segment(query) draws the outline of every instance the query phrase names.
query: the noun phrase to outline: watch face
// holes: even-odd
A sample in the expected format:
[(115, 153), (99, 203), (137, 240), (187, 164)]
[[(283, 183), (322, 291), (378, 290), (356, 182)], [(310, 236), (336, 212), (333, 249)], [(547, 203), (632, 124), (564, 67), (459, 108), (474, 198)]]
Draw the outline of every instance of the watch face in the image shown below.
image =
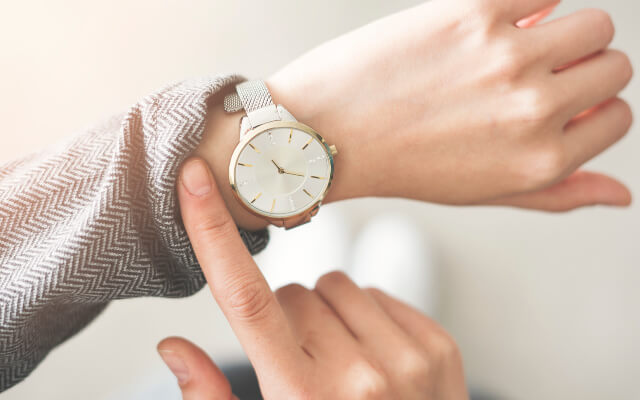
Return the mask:
[(319, 135), (294, 127), (276, 127), (256, 134), (234, 153), (230, 173), (237, 193), (242, 201), (251, 209), (264, 216), (275, 218), (284, 218), (298, 214), (307, 209), (323, 198), (332, 178), (332, 159)]

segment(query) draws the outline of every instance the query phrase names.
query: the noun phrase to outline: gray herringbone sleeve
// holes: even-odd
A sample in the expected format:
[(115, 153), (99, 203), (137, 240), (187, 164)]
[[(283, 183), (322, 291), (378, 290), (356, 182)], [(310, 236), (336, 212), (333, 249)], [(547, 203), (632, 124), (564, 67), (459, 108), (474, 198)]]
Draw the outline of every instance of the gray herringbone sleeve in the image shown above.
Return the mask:
[[(128, 112), (53, 148), (0, 166), (0, 392), (25, 378), (51, 349), (80, 330), (101, 312), (110, 300), (142, 296), (182, 297), (190, 295), (202, 288), (205, 282), (179, 217), (174, 186), (179, 165), (200, 142), (205, 127), (206, 101), (225, 86), (240, 81), (239, 77), (228, 76), (184, 82), (170, 86), (142, 100)], [(254, 233), (241, 232), (246, 245), (255, 253), (266, 245), (269, 236), (266, 230)]]

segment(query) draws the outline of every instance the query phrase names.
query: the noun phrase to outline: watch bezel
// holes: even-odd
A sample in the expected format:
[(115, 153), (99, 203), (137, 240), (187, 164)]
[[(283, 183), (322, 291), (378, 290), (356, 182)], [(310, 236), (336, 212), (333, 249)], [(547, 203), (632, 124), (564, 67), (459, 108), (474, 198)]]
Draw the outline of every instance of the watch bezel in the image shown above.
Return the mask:
[[(234, 150), (229, 165), (229, 182), (235, 198), (245, 209), (253, 214), (271, 221), (278, 221), (285, 225), (290, 220), (299, 220), (300, 216), (308, 212), (317, 208), (325, 198), (331, 186), (334, 173), (334, 158), (332, 153), (330, 147), (321, 135), (312, 128), (302, 123), (295, 121), (273, 121), (258, 126), (246, 132)], [(281, 128), (293, 128), (304, 132), (312, 136), (321, 143), (328, 158), (330, 171), (327, 186), (321, 195), (313, 202), (295, 214), (281, 217), (261, 211), (249, 205), (239, 193), (235, 177), (235, 169), (241, 152), (253, 138), (267, 131)]]

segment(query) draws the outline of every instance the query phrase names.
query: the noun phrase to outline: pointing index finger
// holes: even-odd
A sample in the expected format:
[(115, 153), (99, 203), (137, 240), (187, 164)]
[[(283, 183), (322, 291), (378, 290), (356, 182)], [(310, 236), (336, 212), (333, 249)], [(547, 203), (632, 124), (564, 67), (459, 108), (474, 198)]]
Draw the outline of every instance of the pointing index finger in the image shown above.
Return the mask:
[(186, 161), (182, 168), (180, 179), (177, 188), (183, 221), (196, 255), (213, 295), (257, 370), (262, 366), (272, 363), (274, 358), (287, 362), (287, 357), (290, 361), (300, 352), (285, 315), (263, 276), (243, 243), (233, 220), (227, 209), (206, 162), (198, 158), (193, 158)]

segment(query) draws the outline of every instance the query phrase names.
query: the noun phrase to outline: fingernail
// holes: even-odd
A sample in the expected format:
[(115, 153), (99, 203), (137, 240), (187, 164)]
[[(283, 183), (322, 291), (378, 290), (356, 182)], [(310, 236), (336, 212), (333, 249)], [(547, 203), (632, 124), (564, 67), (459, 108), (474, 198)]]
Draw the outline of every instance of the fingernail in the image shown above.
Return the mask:
[(190, 159), (183, 165), (181, 173), (181, 180), (185, 188), (191, 195), (199, 197), (205, 195), (210, 192), (212, 183), (211, 182), (212, 178), (208, 167), (202, 159)]
[(186, 364), (180, 356), (176, 353), (172, 351), (164, 350), (159, 350), (158, 352), (165, 363), (172, 372), (176, 377), (179, 384), (183, 384), (187, 382), (189, 378), (189, 372)]

